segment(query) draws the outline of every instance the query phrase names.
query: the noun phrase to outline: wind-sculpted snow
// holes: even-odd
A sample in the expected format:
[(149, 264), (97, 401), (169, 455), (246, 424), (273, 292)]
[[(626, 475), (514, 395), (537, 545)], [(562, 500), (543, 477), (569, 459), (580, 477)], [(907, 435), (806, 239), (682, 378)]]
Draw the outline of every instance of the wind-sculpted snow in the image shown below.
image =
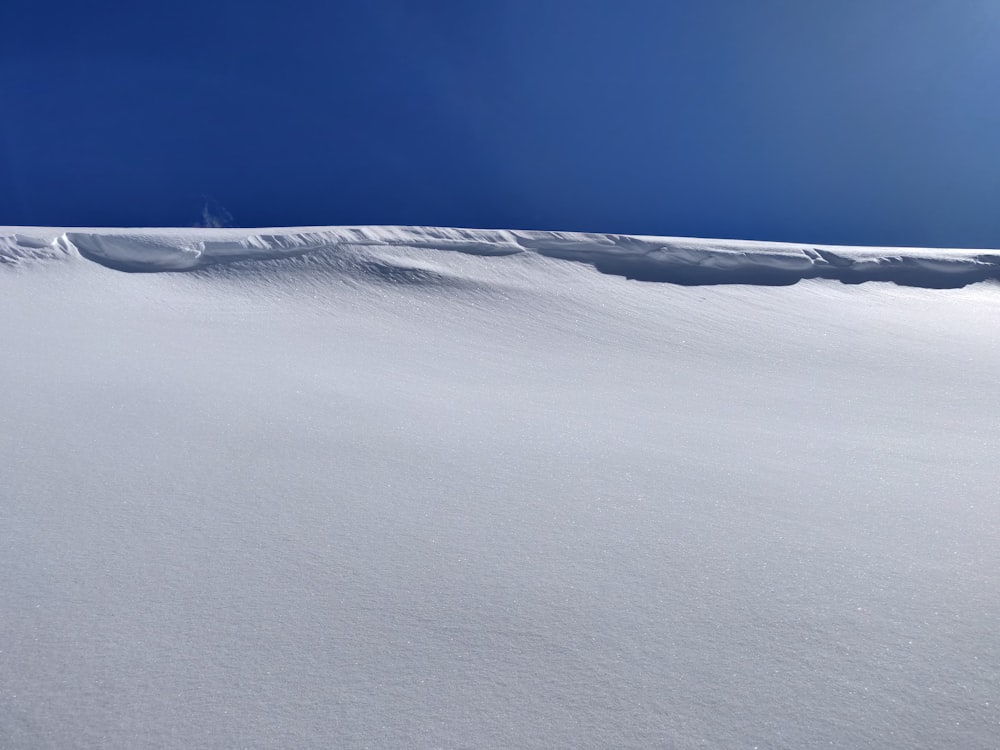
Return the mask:
[(335, 255), (355, 248), (382, 246), (446, 250), (481, 256), (503, 256), (526, 253), (589, 264), (601, 272), (637, 280), (690, 286), (726, 284), (789, 285), (805, 279), (831, 279), (851, 285), (876, 280), (925, 288), (953, 288), (1000, 278), (1000, 254), (977, 250), (852, 247), (563, 232), (457, 229), (418, 227), (325, 227), (252, 232), (248, 230), (75, 230), (46, 241), (21, 234), (0, 237), (0, 261), (10, 265), (31, 258), (77, 255), (110, 268), (127, 272), (191, 271), (213, 265), (290, 258), (308, 254)]
[(324, 250), (334, 250), (347, 246), (398, 246), (436, 248), (482, 255), (504, 255), (519, 252), (523, 249), (502, 237), (506, 233), (472, 230), (389, 228), (338, 228), (310, 231), (294, 231), (231, 236), (231, 232), (221, 235), (203, 232), (190, 236), (150, 232), (139, 234), (110, 234), (70, 232), (55, 241), (66, 248), (74, 248), (85, 258), (118, 270), (131, 272), (186, 271), (223, 263), (289, 258)]
[(31, 263), (50, 260), (65, 256), (68, 251), (66, 246), (40, 238), (15, 233), (6, 235), (0, 235), (0, 266), (19, 266)]
[(184, 229), (11, 228), (0, 236), (0, 748), (817, 748), (997, 748), (1000, 663), (1000, 497), (996, 484), (1000, 296), (990, 284), (949, 291), (815, 281), (772, 289), (808, 277), (954, 287), (993, 275), (997, 260), (980, 252), (847, 248), (569, 233), (412, 228)]

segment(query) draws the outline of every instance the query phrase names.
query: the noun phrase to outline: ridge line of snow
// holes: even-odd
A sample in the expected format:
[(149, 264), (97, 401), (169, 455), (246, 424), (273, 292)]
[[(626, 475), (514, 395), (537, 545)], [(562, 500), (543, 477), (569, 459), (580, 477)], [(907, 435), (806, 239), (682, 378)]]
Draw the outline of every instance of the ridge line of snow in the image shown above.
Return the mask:
[(190, 271), (216, 264), (289, 258), (311, 253), (369, 246), (396, 246), (454, 251), (481, 256), (504, 256), (528, 252), (547, 257), (590, 264), (601, 272), (639, 280), (689, 285), (724, 284), (786, 285), (814, 277), (850, 283), (888, 281), (903, 285), (936, 288), (954, 288), (977, 282), (1000, 279), (1000, 252), (954, 249), (850, 247), (738, 240), (721, 240), (567, 232), (388, 226), (346, 226), (263, 230), (231, 229), (115, 229), (69, 230), (52, 239), (51, 235), (60, 230), (47, 229), (48, 239), (29, 236), (24, 230), (0, 236), (0, 263), (10, 265), (53, 258), (78, 256), (113, 269), (128, 272)]

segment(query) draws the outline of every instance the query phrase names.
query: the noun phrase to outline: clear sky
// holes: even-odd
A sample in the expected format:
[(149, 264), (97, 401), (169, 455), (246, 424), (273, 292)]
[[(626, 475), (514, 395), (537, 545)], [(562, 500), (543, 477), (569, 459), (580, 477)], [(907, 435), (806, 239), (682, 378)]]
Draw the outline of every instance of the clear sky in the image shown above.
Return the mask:
[(350, 0), (103, 2), (2, 0), (0, 15), (0, 224), (189, 226), (199, 221), (205, 200), (239, 226), (331, 224), (412, 224), (581, 230), (842, 243), (1000, 247), (1000, 0)]

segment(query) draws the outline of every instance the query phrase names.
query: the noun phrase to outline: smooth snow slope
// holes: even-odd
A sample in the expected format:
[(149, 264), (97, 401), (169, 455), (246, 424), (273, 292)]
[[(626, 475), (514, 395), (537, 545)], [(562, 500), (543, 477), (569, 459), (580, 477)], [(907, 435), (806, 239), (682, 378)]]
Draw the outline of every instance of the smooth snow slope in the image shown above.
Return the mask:
[[(942, 290), (995, 276), (996, 261), (983, 251), (874, 250), (571, 234), (399, 228), (316, 228), (297, 230), (54, 230), (13, 228), (0, 235), (0, 748), (216, 748), (997, 747), (1000, 743), (1000, 521), (996, 461), (1000, 435), (999, 289), (992, 283)], [(835, 283), (888, 278), (910, 286)]]

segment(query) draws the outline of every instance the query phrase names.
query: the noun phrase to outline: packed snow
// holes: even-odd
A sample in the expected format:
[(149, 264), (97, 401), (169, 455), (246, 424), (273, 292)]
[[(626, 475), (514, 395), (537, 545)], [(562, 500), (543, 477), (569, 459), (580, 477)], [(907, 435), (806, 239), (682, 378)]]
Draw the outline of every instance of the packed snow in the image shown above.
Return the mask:
[(0, 228), (0, 747), (7, 748), (717, 748), (996, 748), (1000, 734), (1000, 519), (995, 449), (1000, 443), (999, 252), (826, 246), (567, 233), (398, 227), (159, 230)]

